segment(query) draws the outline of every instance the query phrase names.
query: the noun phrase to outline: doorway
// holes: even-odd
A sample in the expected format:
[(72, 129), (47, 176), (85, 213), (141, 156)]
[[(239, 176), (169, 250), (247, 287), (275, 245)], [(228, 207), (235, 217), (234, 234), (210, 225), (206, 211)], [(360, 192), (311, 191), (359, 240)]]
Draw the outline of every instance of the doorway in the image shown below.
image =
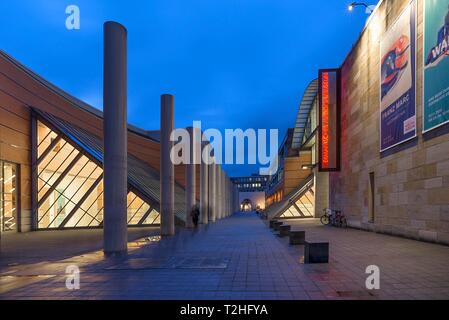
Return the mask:
[(252, 201), (249, 199), (245, 199), (241, 204), (241, 211), (244, 212), (252, 212), (254, 208), (253, 207)]

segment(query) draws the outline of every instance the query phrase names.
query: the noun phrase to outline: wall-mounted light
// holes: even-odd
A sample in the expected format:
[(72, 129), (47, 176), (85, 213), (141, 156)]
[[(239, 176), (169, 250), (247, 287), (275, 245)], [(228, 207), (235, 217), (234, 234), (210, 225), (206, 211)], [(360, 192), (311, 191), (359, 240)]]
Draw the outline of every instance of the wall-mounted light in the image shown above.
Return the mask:
[(313, 167), (311, 164), (309, 165), (302, 165), (302, 170), (311, 170)]
[(367, 5), (366, 3), (362, 2), (353, 2), (348, 6), (348, 10), (352, 12), (353, 11), (355, 7), (361, 6), (366, 8), (366, 14), (370, 14), (374, 11), (375, 5)]

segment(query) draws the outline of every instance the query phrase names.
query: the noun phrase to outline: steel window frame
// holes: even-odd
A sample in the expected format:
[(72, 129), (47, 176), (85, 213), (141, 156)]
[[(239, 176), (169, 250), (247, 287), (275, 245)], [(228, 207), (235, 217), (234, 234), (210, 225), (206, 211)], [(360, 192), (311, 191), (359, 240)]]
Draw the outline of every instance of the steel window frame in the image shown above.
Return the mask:
[[(75, 141), (65, 134), (49, 121), (32, 109), (31, 116), (31, 147), (32, 169), (32, 199), (33, 229), (41, 231), (64, 230), (102, 229), (103, 224), (103, 220), (99, 226), (76, 227), (76, 226), (82, 218), (80, 219), (74, 227), (42, 228), (39, 227), (39, 217), (38, 212), (40, 200), (38, 200), (38, 178), (37, 169), (39, 163), (37, 158), (38, 144), (37, 123), (38, 121), (45, 125), (52, 131), (56, 133), (60, 139), (63, 139), (78, 151), (79, 153), (76, 158), (80, 156), (85, 156), (103, 170), (103, 163), (81, 147)], [(158, 216), (160, 216), (160, 205), (154, 200), (150, 198), (138, 190), (138, 188), (133, 185), (132, 181), (128, 181), (128, 193), (132, 192), (143, 201), (149, 205), (149, 208), (137, 225), (128, 225), (128, 228), (155, 227), (160, 226), (160, 224), (140, 224), (146, 220), (154, 209), (159, 215), (155, 218), (153, 222), (156, 221)], [(95, 220), (98, 215), (104, 208), (103, 206), (92, 219), (91, 223)], [(61, 225), (66, 225), (70, 219), (65, 219)], [(81, 199), (78, 206), (81, 207), (85, 200)], [(58, 181), (56, 181), (52, 189), (55, 189)], [(73, 167), (71, 163), (67, 169)], [(86, 199), (90, 193), (86, 193)], [(85, 213), (91, 216), (87, 210)], [(74, 213), (70, 212), (69, 215), (73, 215), (76, 211)], [(65, 175), (66, 174), (61, 174), (60, 178)], [(99, 182), (94, 184), (97, 186), (101, 181)]]

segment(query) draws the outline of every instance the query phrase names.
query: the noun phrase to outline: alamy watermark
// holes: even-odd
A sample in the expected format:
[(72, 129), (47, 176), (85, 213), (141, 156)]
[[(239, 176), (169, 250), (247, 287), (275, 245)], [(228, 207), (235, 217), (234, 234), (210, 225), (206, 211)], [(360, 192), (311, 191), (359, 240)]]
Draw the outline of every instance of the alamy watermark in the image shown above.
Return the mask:
[(380, 268), (375, 265), (371, 265), (366, 268), (365, 274), (369, 274), (369, 275), (366, 280), (365, 284), (367, 289), (370, 290), (379, 290), (380, 288)]
[(67, 274), (66, 283), (66, 288), (71, 291), (78, 290), (80, 290), (80, 270), (78, 266), (74, 265), (71, 265), (66, 268), (66, 276)]
[(65, 24), (67, 29), (70, 30), (79, 30), (81, 27), (80, 8), (76, 5), (69, 5), (68, 7), (67, 5), (65, 12), (68, 16), (67, 16)]
[(239, 129), (226, 129), (224, 137), (221, 131), (217, 129), (208, 129), (203, 132), (201, 128), (201, 121), (194, 121), (191, 129), (174, 129), (169, 139), (175, 143), (171, 151), (171, 160), (174, 165), (187, 164), (223, 164), (231, 165), (235, 164), (240, 165), (246, 164), (253, 165), (260, 165), (259, 173), (262, 175), (272, 175), (276, 173), (278, 169), (278, 152), (279, 144), (278, 142), (279, 134), (277, 129), (265, 130), (267, 129), (249, 129), (245, 130)]

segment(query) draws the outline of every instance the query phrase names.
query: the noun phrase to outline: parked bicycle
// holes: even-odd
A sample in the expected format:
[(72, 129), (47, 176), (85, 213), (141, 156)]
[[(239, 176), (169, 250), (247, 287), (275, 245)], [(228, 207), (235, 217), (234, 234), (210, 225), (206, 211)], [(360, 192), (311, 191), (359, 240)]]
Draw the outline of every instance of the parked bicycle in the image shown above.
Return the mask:
[(342, 213), (340, 210), (333, 210), (329, 208), (325, 208), (327, 209), (324, 209), (324, 214), (321, 218), (320, 220), (323, 225), (331, 225), (336, 227), (345, 228), (347, 227), (347, 222), (346, 218)]

